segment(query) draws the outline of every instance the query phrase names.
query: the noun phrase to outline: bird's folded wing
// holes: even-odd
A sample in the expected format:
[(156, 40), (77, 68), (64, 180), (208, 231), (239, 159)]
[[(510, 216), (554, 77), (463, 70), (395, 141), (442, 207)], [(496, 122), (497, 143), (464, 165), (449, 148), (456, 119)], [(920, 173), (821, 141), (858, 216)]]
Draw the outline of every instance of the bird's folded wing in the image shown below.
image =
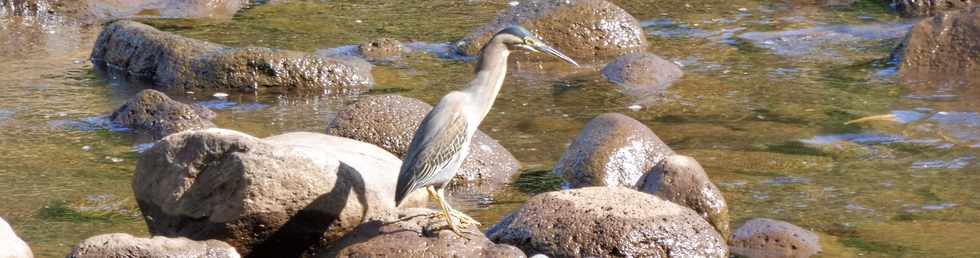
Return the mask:
[(398, 191), (410, 191), (433, 184), (433, 180), (439, 178), (436, 174), (443, 170), (463, 148), (466, 141), (467, 120), (463, 111), (462, 105), (465, 100), (465, 96), (450, 94), (443, 98), (439, 104), (423, 120), (414, 137), (404, 158), (398, 184)]

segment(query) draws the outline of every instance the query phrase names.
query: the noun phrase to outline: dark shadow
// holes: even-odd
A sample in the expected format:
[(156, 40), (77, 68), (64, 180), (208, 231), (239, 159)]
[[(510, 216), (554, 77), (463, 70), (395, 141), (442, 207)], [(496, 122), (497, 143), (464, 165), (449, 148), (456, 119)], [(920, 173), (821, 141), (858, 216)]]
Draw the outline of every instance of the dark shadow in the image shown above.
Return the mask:
[[(331, 236), (326, 234), (332, 229), (339, 227), (339, 215), (347, 205), (346, 201), (352, 191), (364, 209), (362, 216), (367, 216), (367, 211), (369, 207), (366, 195), (366, 188), (360, 172), (341, 161), (337, 174), (337, 180), (332, 190), (320, 196), (290, 218), (285, 224), (265, 238), (267, 240), (253, 247), (251, 252), (246, 257), (254, 258), (261, 257), (300, 257), (305, 253), (314, 255), (313, 251), (329, 248), (327, 244), (335, 241), (341, 236)], [(333, 202), (329, 200), (345, 200), (340, 202)], [(316, 211), (328, 210), (328, 213)]]

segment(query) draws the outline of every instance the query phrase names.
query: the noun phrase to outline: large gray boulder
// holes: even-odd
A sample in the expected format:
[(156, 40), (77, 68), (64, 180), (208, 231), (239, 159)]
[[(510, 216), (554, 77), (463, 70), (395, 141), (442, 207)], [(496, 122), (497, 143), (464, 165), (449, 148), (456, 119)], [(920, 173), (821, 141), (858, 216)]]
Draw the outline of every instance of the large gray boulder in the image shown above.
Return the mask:
[(621, 186), (636, 188), (640, 186), (642, 177), (654, 167), (668, 156), (673, 154), (672, 150), (664, 143), (647, 127), (638, 121), (622, 114), (616, 113), (605, 113), (591, 120), (568, 148), (554, 168), (554, 173), (562, 178), (572, 187), (601, 186)]
[(196, 241), (185, 238), (171, 238), (159, 236), (148, 238), (137, 238), (128, 234), (116, 233), (93, 236), (76, 245), (66, 257), (71, 258), (155, 258), (188, 257), (229, 258), (237, 258), (241, 257), (235, 249), (226, 243), (216, 240)]
[(493, 243), (483, 235), (478, 228), (472, 225), (461, 229), (463, 237), (457, 235), (450, 230), (443, 219), (436, 216), (437, 211), (421, 208), (415, 209), (403, 209), (386, 217), (366, 222), (335, 245), (332, 250), (323, 253), (318, 257), (491, 257), (512, 258), (527, 257), (521, 250), (513, 246)]
[(34, 258), (33, 254), (30, 248), (23, 240), (19, 238), (7, 222), (2, 218), (0, 218), (0, 258)]
[(307, 53), (254, 47), (242, 48), (233, 48), (163, 32), (144, 24), (124, 20), (114, 22), (105, 27), (95, 43), (91, 57), (95, 63), (104, 64), (111, 70), (118, 70), (125, 73), (130, 77), (148, 81), (158, 88), (182, 90), (209, 89), (227, 89), (245, 92), (268, 91), (296, 91), (337, 95), (350, 95), (366, 92), (373, 83), (370, 66), (354, 61), (329, 58)]
[(648, 53), (634, 53), (624, 55), (607, 64), (601, 71), (604, 77), (610, 81), (625, 88), (627, 93), (631, 95), (644, 95), (661, 92), (665, 90), (683, 76), (683, 72), (679, 66), (654, 54)]
[(955, 81), (964, 80), (971, 83), (980, 83), (980, 37), (980, 6), (976, 6), (966, 10), (942, 13), (930, 18), (922, 20), (912, 28), (902, 44), (896, 52), (900, 57), (899, 75), (901, 79), (908, 82), (929, 81)]
[(216, 117), (215, 113), (202, 106), (185, 104), (174, 100), (163, 93), (152, 89), (148, 89), (140, 92), (111, 114), (109, 118), (112, 122), (136, 131), (149, 134), (155, 139), (160, 139), (168, 135), (186, 130), (210, 128), (215, 126), (210, 120)]
[(818, 242), (819, 238), (816, 234), (792, 224), (783, 221), (761, 218), (757, 218), (748, 221), (735, 231), (731, 240), (731, 252), (737, 255), (749, 258), (775, 258), (786, 257), (803, 258), (812, 256), (819, 253), (821, 249)]
[[(208, 129), (179, 133), (166, 137), (141, 156), (133, 180), (135, 197), (151, 233), (157, 235), (198, 239), (215, 239), (227, 242), (244, 255), (294, 257), (310, 248), (324, 245), (341, 237), (352, 230), (364, 220), (394, 209), (394, 193), (400, 160), (376, 146), (344, 138), (312, 133), (293, 133), (260, 139), (239, 132), (222, 129)], [(417, 192), (405, 206), (420, 205), (426, 197), (423, 192)]]
[[(432, 107), (424, 102), (416, 99), (395, 95), (373, 95), (363, 97), (340, 112), (327, 130), (328, 134), (345, 137), (377, 145), (400, 157), (405, 154), (416, 130)], [(513, 155), (495, 140), (479, 130), (474, 136), (470, 144), (470, 151), (453, 183), (455, 185), (483, 186), (487, 190), (491, 190), (498, 186), (509, 182), (512, 177), (518, 170), (520, 165)]]
[(721, 191), (712, 183), (699, 163), (691, 157), (676, 154), (668, 157), (651, 171), (645, 178), (641, 191), (653, 194), (670, 201), (692, 209), (713, 226), (726, 241), (731, 236), (730, 219), (727, 203)]
[(614, 4), (603, 0), (568, 0), (564, 1), (542, 0), (523, 1), (503, 12), (493, 21), (471, 32), (458, 43), (460, 52), (469, 56), (478, 55), (483, 45), (496, 33), (507, 26), (520, 25), (530, 30), (552, 46), (574, 58), (588, 60), (617, 56), (626, 53), (642, 51), (648, 47), (646, 36), (638, 22), (633, 16)]
[(945, 11), (963, 9), (974, 5), (976, 2), (972, 0), (890, 0), (891, 4), (904, 16), (931, 16)]
[(720, 235), (694, 211), (656, 196), (621, 187), (589, 187), (540, 194), (531, 198), (521, 209), (507, 217), (487, 231), (487, 236), (494, 242), (513, 245), (530, 254), (543, 254), (554, 257), (727, 257), (728, 249)]

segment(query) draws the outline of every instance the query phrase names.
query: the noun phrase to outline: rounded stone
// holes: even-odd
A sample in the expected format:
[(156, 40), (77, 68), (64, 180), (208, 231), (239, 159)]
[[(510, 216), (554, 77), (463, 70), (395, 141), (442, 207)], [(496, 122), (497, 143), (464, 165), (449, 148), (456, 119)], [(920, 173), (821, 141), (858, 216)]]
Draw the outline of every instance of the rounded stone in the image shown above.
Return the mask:
[(8, 223), (2, 218), (0, 218), (0, 257), (5, 258), (34, 258), (32, 251), (25, 241), (19, 238)]
[(724, 239), (728, 240), (731, 234), (729, 213), (726, 200), (720, 190), (710, 180), (701, 165), (693, 158), (681, 155), (670, 155), (649, 173), (645, 178), (641, 191), (653, 194), (670, 201), (692, 209), (711, 224), (720, 234)]
[(694, 211), (656, 196), (621, 187), (588, 187), (584, 188), (543, 193), (530, 198), (524, 206), (487, 231), (487, 236), (495, 242), (517, 246), (527, 253), (542, 254), (555, 257), (727, 257), (728, 249), (720, 235)]
[(910, 30), (904, 41), (895, 52), (900, 60), (898, 72), (900, 77), (903, 81), (915, 84), (919, 82), (931, 82), (925, 84), (940, 90), (946, 90), (932, 85), (947, 85), (942, 82), (965, 82), (972, 85), (980, 84), (980, 39), (980, 6), (976, 6), (965, 10), (945, 12), (921, 21)]
[(210, 120), (216, 116), (214, 112), (198, 105), (189, 105), (176, 101), (161, 92), (149, 88), (140, 92), (115, 111), (109, 117), (110, 121), (137, 131), (148, 133), (155, 139), (160, 139), (168, 135), (188, 130), (210, 128), (215, 126)]
[(683, 72), (679, 66), (654, 54), (646, 53), (632, 53), (621, 56), (608, 64), (601, 71), (604, 77), (610, 81), (625, 88), (627, 93), (631, 95), (643, 95), (653, 93), (661, 92), (669, 88), (672, 84), (683, 76)]
[(143, 257), (147, 258), (160, 257), (197, 257), (220, 258), (237, 258), (241, 257), (232, 246), (217, 240), (196, 241), (185, 238), (172, 238), (157, 236), (150, 238), (137, 238), (128, 234), (116, 233), (93, 236), (76, 245), (66, 257), (71, 258), (120, 258)]
[(462, 238), (450, 230), (443, 219), (437, 216), (439, 212), (429, 209), (417, 208), (415, 209), (402, 209), (391, 215), (364, 223), (343, 239), (333, 246), (332, 250), (322, 253), (317, 257), (382, 257), (386, 256), (407, 257), (487, 257), (516, 258), (527, 257), (521, 250), (513, 246), (502, 244), (496, 244), (487, 239), (477, 227), (469, 226), (460, 228), (463, 234)]
[(402, 54), (402, 46), (400, 41), (390, 38), (381, 38), (362, 43), (358, 47), (361, 54), (366, 58), (372, 60), (380, 60), (396, 58)]
[(553, 47), (574, 58), (587, 60), (605, 58), (627, 53), (645, 50), (648, 45), (645, 34), (636, 19), (626, 11), (612, 3), (602, 0), (582, 0), (548, 1), (536, 0), (538, 1), (523, 1), (498, 15), (494, 21), (479, 28), (467, 35), (459, 44), (459, 51), (470, 56), (478, 55), (482, 47), (493, 35), (507, 26), (520, 25), (534, 33)]
[(820, 252), (819, 237), (814, 233), (787, 222), (763, 218), (757, 218), (748, 221), (734, 232), (730, 243), (732, 253), (749, 258), (766, 258), (789, 257), (803, 258), (812, 256)]
[(622, 186), (635, 188), (642, 184), (641, 179), (646, 174), (655, 166), (668, 156), (673, 154), (672, 150), (663, 142), (647, 127), (638, 121), (622, 114), (616, 113), (608, 113), (600, 115), (589, 122), (562, 156), (554, 168), (554, 173), (562, 178), (572, 187), (599, 186)]

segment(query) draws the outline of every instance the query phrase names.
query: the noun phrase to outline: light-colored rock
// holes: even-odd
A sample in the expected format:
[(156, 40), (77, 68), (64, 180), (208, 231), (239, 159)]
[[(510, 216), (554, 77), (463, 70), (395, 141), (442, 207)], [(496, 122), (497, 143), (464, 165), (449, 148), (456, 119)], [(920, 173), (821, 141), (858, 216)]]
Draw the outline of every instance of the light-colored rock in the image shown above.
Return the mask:
[(622, 187), (589, 187), (545, 193), (532, 197), (521, 209), (507, 217), (487, 231), (487, 236), (496, 243), (515, 245), (527, 253), (539, 253), (555, 257), (728, 257), (728, 250), (725, 242), (711, 226), (692, 210), (665, 200), (659, 197)]
[(636, 19), (623, 9), (605, 0), (568, 0), (562, 1), (540, 0), (523, 1), (498, 15), (494, 21), (479, 28), (467, 35), (459, 44), (459, 51), (470, 56), (478, 55), (483, 45), (496, 33), (507, 26), (520, 25), (528, 29), (557, 49), (580, 61), (617, 56), (622, 54), (646, 50), (648, 44), (645, 34)]
[(816, 234), (787, 222), (762, 218), (757, 218), (748, 221), (734, 232), (730, 243), (732, 253), (749, 258), (775, 258), (786, 257), (803, 258), (812, 256), (820, 252), (819, 239)]
[(138, 238), (128, 234), (117, 233), (94, 236), (84, 240), (72, 249), (66, 258), (160, 258), (183, 257), (230, 258), (241, 258), (235, 249), (226, 243), (216, 240), (196, 241), (185, 238), (171, 238), (159, 236), (148, 238)]
[(675, 154), (668, 157), (644, 177), (645, 181), (640, 189), (644, 192), (654, 194), (662, 198), (692, 209), (711, 224), (726, 241), (731, 236), (730, 221), (727, 203), (720, 190), (711, 182), (706, 173), (699, 163), (691, 157)]
[(449, 229), (443, 219), (436, 216), (437, 211), (421, 208), (416, 209), (403, 209), (385, 218), (369, 221), (361, 225), (353, 232), (340, 241), (330, 251), (323, 253), (318, 257), (382, 257), (386, 256), (395, 257), (486, 257), (517, 258), (526, 257), (521, 250), (509, 245), (495, 244), (485, 237), (479, 229), (474, 226), (460, 228), (465, 237), (458, 236)]
[[(376, 146), (348, 139), (312, 133), (293, 133), (260, 139), (239, 132), (222, 129), (209, 129), (179, 133), (166, 137), (141, 156), (133, 181), (135, 196), (152, 235), (180, 236), (196, 239), (215, 239), (228, 242), (244, 255), (298, 256), (307, 249), (336, 240), (352, 230), (364, 220), (376, 216), (394, 208), (394, 192), (400, 160)], [(426, 196), (421, 192), (409, 198), (423, 201)], [(408, 207), (420, 201), (410, 201)]]
[(402, 53), (402, 44), (397, 40), (390, 38), (381, 38), (373, 40), (358, 45), (358, 49), (362, 56), (370, 60), (385, 60), (399, 57)]
[(636, 188), (640, 186), (642, 177), (656, 165), (668, 156), (673, 154), (672, 150), (664, 143), (647, 127), (638, 121), (622, 114), (616, 113), (605, 113), (591, 120), (568, 148), (554, 168), (554, 173), (563, 178), (572, 187), (599, 186), (621, 186)]
[(19, 238), (8, 223), (2, 218), (0, 218), (0, 258), (34, 258), (33, 254), (29, 246), (23, 240)]

